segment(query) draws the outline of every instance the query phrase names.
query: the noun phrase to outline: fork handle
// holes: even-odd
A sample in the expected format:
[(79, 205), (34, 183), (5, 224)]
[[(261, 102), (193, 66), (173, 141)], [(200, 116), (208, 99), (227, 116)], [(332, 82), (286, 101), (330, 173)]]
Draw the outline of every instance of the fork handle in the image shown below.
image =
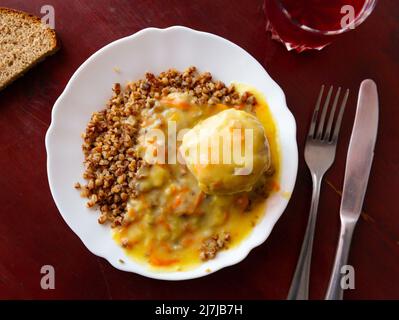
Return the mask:
[(305, 236), (303, 241), (299, 258), (295, 271), (287, 299), (290, 300), (308, 300), (310, 267), (311, 263), (313, 241), (316, 222), (322, 176), (323, 175), (317, 176), (316, 174), (312, 173), (313, 188), (311, 206)]
[(348, 256), (354, 228), (355, 224), (341, 223), (340, 235), (337, 249), (333, 268), (332, 273), (326, 295), (325, 300), (343, 300), (343, 290), (341, 284), (341, 280), (342, 276), (341, 271), (342, 266), (347, 265)]

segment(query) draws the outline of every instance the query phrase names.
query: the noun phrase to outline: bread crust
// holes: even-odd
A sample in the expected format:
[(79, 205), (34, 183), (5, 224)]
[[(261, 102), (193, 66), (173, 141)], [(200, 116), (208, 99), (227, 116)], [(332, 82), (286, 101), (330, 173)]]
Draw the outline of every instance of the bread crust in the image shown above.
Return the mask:
[[(56, 34), (55, 30), (50, 28), (46, 28), (46, 32), (52, 41), (52, 49), (47, 52), (41, 56), (40, 56), (35, 60), (26, 68), (20, 72), (16, 74), (0, 86), (0, 91), (18, 78), (22, 76), (29, 70), (47, 57), (55, 53), (60, 47), (60, 42)], [(4, 7), (0, 7), (0, 15), (5, 14), (12, 15), (19, 18), (29, 20), (33, 24), (43, 24), (40, 18), (32, 14), (17, 10), (9, 8)]]

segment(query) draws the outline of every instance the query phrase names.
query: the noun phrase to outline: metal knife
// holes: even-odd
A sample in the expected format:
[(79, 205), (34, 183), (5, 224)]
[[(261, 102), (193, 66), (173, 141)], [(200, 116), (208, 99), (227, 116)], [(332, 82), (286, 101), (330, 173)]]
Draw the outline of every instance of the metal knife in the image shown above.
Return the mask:
[(379, 105), (377, 87), (373, 80), (368, 79), (363, 81), (360, 87), (354, 126), (352, 132), (348, 152), (346, 164), (344, 183), (340, 212), (341, 227), (338, 245), (331, 277), (325, 299), (328, 300), (341, 300), (343, 297), (343, 291), (341, 281), (342, 278), (341, 269), (347, 262), (352, 236), (356, 224), (361, 213), (373, 159), (378, 126)]

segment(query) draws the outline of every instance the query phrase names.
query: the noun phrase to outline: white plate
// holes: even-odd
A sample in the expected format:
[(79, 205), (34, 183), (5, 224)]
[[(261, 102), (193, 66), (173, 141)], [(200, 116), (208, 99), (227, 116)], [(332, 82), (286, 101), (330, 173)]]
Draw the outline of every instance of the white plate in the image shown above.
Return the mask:
[[(244, 259), (252, 249), (265, 241), (288, 203), (287, 194), (291, 194), (296, 178), (298, 157), (297, 153), (295, 120), (286, 105), (284, 93), (255, 59), (244, 50), (231, 42), (218, 36), (178, 26), (165, 29), (148, 28), (128, 37), (113, 42), (101, 49), (84, 62), (75, 73), (53, 107), (51, 124), (46, 135), (47, 167), (50, 188), (55, 202), (63, 218), (91, 252), (106, 259), (117, 269), (133, 272), (152, 278), (171, 280), (180, 280), (200, 277), (237, 263)], [(264, 93), (277, 125), (282, 158), (280, 192), (273, 195), (267, 201), (267, 212), (262, 220), (239, 246), (218, 254), (216, 258), (200, 265), (193, 270), (180, 272), (156, 272), (130, 259), (111, 237), (110, 228), (97, 223), (98, 215), (85, 207), (85, 201), (73, 187), (74, 183), (80, 180), (84, 169), (81, 136), (93, 112), (103, 109), (111, 94), (111, 88), (116, 81), (121, 83), (142, 78), (146, 71), (157, 73), (173, 67), (181, 71), (194, 64), (201, 71), (210, 71), (214, 77), (228, 84), (233, 81), (251, 84)], [(116, 73), (113, 68), (119, 68), (122, 72)], [(120, 258), (126, 263), (119, 263)]]

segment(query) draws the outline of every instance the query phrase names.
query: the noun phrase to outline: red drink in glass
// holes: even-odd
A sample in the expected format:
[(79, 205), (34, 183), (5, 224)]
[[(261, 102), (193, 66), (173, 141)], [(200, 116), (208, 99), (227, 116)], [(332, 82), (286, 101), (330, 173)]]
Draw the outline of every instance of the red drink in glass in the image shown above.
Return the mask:
[(288, 50), (296, 49), (299, 52), (309, 49), (321, 49), (333, 41), (338, 35), (355, 28), (367, 18), (373, 10), (376, 4), (377, 0), (265, 0), (264, 6), (267, 19), (268, 19), (267, 28), (272, 34), (273, 39), (279, 40), (284, 43)]

